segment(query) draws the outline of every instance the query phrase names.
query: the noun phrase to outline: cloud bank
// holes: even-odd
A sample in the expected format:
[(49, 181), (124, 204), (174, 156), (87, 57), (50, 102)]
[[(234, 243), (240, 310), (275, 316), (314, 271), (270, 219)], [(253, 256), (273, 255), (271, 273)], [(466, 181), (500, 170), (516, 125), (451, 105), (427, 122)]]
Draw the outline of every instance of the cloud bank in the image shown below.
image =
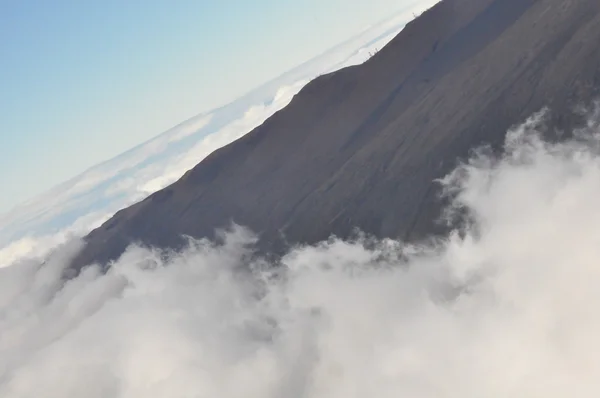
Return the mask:
[(399, 241), (366, 239), (349, 242), (333, 239), (314, 246), (296, 248), (274, 265), (252, 255), (253, 234), (239, 226), (223, 234), (220, 242), (190, 241), (188, 249), (178, 253), (131, 247), (104, 276), (91, 266), (77, 278), (64, 283), (59, 276), (79, 245), (75, 240), (57, 249), (41, 268), (29, 261), (0, 270), (0, 396), (8, 398), (51, 397), (131, 398), (229, 397), (419, 397), (596, 397), (600, 392), (600, 289), (600, 137), (594, 120), (573, 139), (559, 144), (545, 142), (536, 131), (543, 120), (542, 113), (508, 134), (504, 156), (488, 156), (482, 151), (441, 181), (453, 199), (452, 209), (467, 215), (459, 228), (444, 239), (420, 245), (407, 245)]

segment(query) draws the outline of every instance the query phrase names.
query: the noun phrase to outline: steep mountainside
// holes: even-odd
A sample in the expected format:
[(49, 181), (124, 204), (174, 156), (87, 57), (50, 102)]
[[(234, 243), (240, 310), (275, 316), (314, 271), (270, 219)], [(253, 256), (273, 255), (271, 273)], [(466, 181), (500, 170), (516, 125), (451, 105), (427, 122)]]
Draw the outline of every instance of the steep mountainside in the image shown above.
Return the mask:
[(163, 247), (179, 245), (182, 233), (196, 237), (212, 236), (215, 229), (235, 221), (262, 234), (264, 248), (280, 248), (283, 236), (288, 242), (315, 242), (334, 234), (347, 237), (355, 226), (375, 235), (413, 239), (435, 231), (440, 208), (434, 179), (447, 173), (470, 149), (483, 143), (500, 144), (507, 129), (548, 104), (553, 110), (558, 125), (577, 122), (570, 109), (580, 101), (588, 102), (597, 95), (600, 83), (600, 2), (596, 0), (444, 0), (411, 23), (388, 45), (364, 64), (321, 77), (308, 84), (287, 106), (249, 134), (209, 156), (177, 182), (119, 213), (87, 237), (87, 246), (75, 261), (75, 266), (116, 258), (132, 240)]

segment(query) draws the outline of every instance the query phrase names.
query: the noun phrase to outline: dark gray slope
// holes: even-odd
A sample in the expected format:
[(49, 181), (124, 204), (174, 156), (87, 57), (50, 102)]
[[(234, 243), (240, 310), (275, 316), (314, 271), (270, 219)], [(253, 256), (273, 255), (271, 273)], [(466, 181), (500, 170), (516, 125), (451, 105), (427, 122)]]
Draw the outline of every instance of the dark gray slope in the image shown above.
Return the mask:
[(277, 248), (283, 233), (289, 242), (316, 242), (334, 234), (345, 237), (356, 227), (381, 237), (417, 238), (432, 232), (441, 207), (433, 180), (445, 174), (468, 150), (485, 142), (500, 145), (506, 129), (548, 104), (555, 112), (557, 123), (568, 124), (574, 120), (568, 109), (578, 101), (590, 101), (596, 94), (600, 85), (600, 2), (596, 0), (445, 0), (411, 23), (390, 43), (365, 64), (320, 77), (306, 86), (287, 106), (249, 134), (209, 156), (177, 182), (137, 204), (117, 213), (111, 220), (89, 234), (87, 246), (74, 263), (78, 267), (94, 261), (105, 262), (118, 256), (133, 240), (162, 247), (178, 246), (182, 233), (196, 237), (212, 237), (215, 229), (236, 221), (262, 234), (264, 248)]

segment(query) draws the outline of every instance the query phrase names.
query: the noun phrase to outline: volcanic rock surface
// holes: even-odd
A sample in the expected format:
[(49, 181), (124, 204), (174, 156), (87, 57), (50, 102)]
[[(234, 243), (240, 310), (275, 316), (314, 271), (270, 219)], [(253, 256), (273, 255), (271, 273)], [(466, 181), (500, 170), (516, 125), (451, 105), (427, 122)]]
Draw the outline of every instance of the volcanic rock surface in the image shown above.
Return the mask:
[(279, 251), (288, 243), (314, 243), (332, 236), (347, 237), (357, 228), (379, 237), (417, 239), (442, 230), (437, 221), (442, 204), (436, 179), (446, 174), (474, 148), (487, 143), (499, 148), (508, 129), (547, 105), (551, 110), (556, 128), (567, 128), (580, 121), (573, 110), (576, 105), (589, 103), (597, 96), (600, 85), (600, 6), (599, 0), (444, 0), (410, 23), (386, 46), (364, 64), (319, 77), (302, 89), (289, 105), (247, 135), (210, 155), (175, 183), (122, 211), (86, 237), (87, 245), (74, 262), (75, 268), (94, 262), (106, 263), (119, 256), (130, 243), (138, 242), (159, 247), (179, 247), (185, 234), (194, 237), (214, 237), (215, 229), (227, 226), (233, 221), (260, 233), (262, 249)]

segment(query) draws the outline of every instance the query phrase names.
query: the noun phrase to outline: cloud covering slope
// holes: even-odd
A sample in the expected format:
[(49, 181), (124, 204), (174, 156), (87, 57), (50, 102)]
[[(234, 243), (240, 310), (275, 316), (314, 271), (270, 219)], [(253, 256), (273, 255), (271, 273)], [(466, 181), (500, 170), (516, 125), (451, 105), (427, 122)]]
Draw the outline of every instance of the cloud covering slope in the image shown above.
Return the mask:
[(466, 216), (458, 229), (443, 240), (413, 247), (393, 240), (344, 242), (334, 239), (316, 246), (296, 248), (275, 265), (252, 257), (253, 234), (239, 227), (223, 234), (221, 242), (191, 241), (187, 249), (178, 253), (131, 247), (104, 276), (92, 267), (67, 284), (60, 281), (62, 270), (79, 245), (76, 240), (56, 250), (41, 269), (30, 261), (0, 270), (0, 391), (2, 397), (130, 397), (167, 398), (215, 396), (222, 397), (416, 397), (594, 397), (599, 394), (600, 276), (600, 131), (596, 116), (573, 140), (557, 144), (545, 143), (536, 132), (544, 119), (541, 113), (507, 135), (505, 155), (496, 158), (481, 152), (441, 181), (453, 199), (449, 214), (458, 209)]

